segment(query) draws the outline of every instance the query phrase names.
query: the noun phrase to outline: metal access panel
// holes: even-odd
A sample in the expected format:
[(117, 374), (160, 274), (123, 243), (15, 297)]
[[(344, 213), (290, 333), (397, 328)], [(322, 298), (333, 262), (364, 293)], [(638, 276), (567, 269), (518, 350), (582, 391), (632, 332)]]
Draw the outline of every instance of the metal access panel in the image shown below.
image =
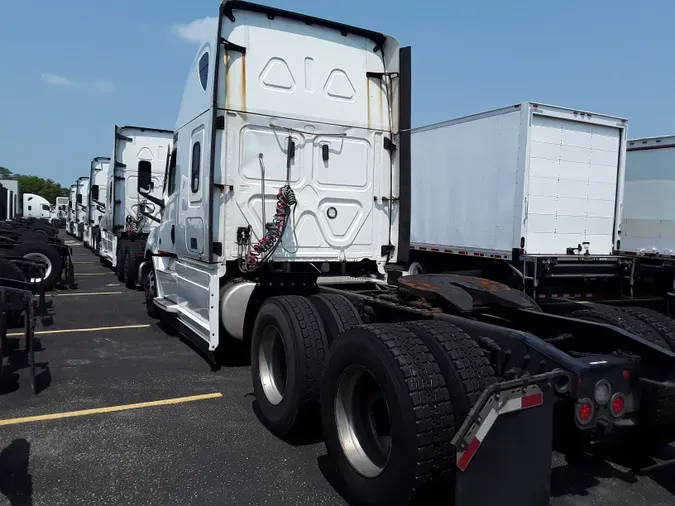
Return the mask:
[(575, 248), (588, 241), (590, 254), (611, 254), (618, 225), (618, 215), (620, 211), (620, 197), (623, 180), (623, 155), (625, 151), (624, 126), (615, 119), (596, 119), (595, 115), (543, 106), (533, 106), (530, 124), (528, 150), (528, 187), (526, 201), (526, 217), (525, 250), (530, 254), (564, 255), (568, 248)]
[(550, 506), (550, 485), (553, 421), (553, 395), (550, 385), (540, 384), (543, 403), (537, 407), (516, 411), (498, 416), (464, 471), (458, 469), (456, 475), (455, 504), (459, 506)]

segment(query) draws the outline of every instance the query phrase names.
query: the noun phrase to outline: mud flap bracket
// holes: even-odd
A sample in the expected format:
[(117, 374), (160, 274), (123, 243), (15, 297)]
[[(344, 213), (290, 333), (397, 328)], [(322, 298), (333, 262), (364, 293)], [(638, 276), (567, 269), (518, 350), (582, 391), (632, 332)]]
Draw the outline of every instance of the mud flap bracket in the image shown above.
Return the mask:
[(498, 504), (512, 504), (522, 506), (548, 506), (550, 502), (550, 483), (554, 394), (551, 383), (554, 378), (566, 376), (565, 372), (557, 370), (551, 372), (496, 384), (488, 388), (482, 395), (452, 440), (452, 444), (457, 450), (456, 462), (458, 470), (456, 474), (455, 505), (460, 506)]

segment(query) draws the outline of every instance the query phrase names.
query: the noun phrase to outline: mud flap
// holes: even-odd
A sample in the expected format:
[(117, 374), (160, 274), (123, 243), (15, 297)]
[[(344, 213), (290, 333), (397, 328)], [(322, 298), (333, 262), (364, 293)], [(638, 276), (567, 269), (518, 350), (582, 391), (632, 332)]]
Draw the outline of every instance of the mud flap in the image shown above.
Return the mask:
[(487, 505), (497, 504), (520, 506), (548, 506), (550, 502), (550, 484), (554, 397), (550, 381), (556, 377), (567, 374), (557, 371), (494, 385), (484, 392), (453, 439), (452, 444), (457, 450), (457, 466), (455, 496), (455, 505), (460, 506)]

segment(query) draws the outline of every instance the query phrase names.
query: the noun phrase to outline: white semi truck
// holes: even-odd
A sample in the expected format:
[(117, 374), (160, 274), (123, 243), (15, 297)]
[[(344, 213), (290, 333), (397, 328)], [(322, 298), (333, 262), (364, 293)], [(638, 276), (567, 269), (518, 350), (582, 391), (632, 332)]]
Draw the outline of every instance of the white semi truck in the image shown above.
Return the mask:
[(672, 197), (675, 185), (675, 135), (628, 140), (624, 196), (624, 206), (620, 254), (631, 256), (635, 262), (635, 294), (642, 297), (654, 296), (659, 297), (666, 295), (670, 299), (675, 291), (675, 202)]
[(411, 273), (480, 270), (489, 278), (522, 288), (536, 300), (555, 299), (617, 298), (630, 284), (630, 263), (614, 252), (620, 243), (627, 119), (531, 102), (520, 104), (450, 121), (414, 129), (412, 135), (412, 164)]
[(51, 217), (51, 206), (48, 200), (38, 195), (29, 193), (24, 193), (22, 197), (23, 209), (23, 216), (26, 218), (34, 218), (49, 221)]
[(66, 228), (66, 233), (74, 237), (76, 230), (76, 213), (77, 203), (76, 199), (77, 195), (77, 184), (69, 186), (68, 207), (67, 219)]
[[(675, 354), (660, 334), (629, 315), (618, 319), (613, 308), (583, 306), (571, 318), (544, 313), (527, 294), (481, 277), (449, 275), (401, 275), (409, 262), (410, 190), (411, 53), (392, 38), (381, 33), (248, 2), (223, 1), (216, 30), (199, 49), (188, 74), (161, 197), (149, 196), (151, 171), (139, 169), (138, 192), (161, 208), (161, 222), (149, 235), (144, 261), (139, 267), (149, 315), (172, 323), (216, 362), (238, 341), (250, 347), (255, 401), (260, 420), (278, 436), (290, 439), (322, 426), (327, 452), (326, 467), (350, 500), (373, 505), (405, 504), (414, 499), (460, 505), (500, 503), (507, 496), (511, 504), (549, 504), (553, 401), (562, 401), (556, 415), (567, 433), (585, 438), (627, 427), (626, 437), (639, 437), (646, 445), (674, 421), (654, 406), (672, 405), (675, 399), (648, 390), (642, 376), (667, 390)], [(458, 221), (458, 213), (432, 216), (435, 223)], [(598, 247), (611, 252), (612, 242), (599, 232)], [(432, 497), (424, 495), (433, 490), (446, 492)]]
[(89, 176), (82, 176), (77, 179), (76, 186), (76, 207), (75, 218), (76, 222), (75, 227), (75, 235), (81, 242), (88, 230), (87, 218), (88, 214)]
[(88, 199), (88, 214), (87, 219), (88, 229), (84, 239), (84, 244), (93, 251), (98, 254), (100, 246), (100, 225), (105, 211), (105, 207), (107, 192), (108, 179), (110, 167), (110, 158), (106, 157), (96, 157), (91, 161), (89, 178), (90, 184)]
[[(115, 126), (115, 131), (113, 155), (107, 175), (105, 208), (100, 223), (100, 245), (97, 245), (101, 261), (110, 264), (116, 270), (117, 278), (131, 288), (136, 287), (138, 266), (142, 262), (147, 234), (157, 226), (159, 206), (149, 199), (160, 197), (162, 193), (167, 157), (171, 148), (173, 132), (154, 128), (129, 126)], [(149, 190), (148, 194), (140, 195), (137, 190), (139, 182), (142, 177)]]
[(68, 214), (68, 207), (69, 197), (57, 197), (55, 203), (51, 218), (51, 223), (58, 228), (63, 228), (66, 226)]

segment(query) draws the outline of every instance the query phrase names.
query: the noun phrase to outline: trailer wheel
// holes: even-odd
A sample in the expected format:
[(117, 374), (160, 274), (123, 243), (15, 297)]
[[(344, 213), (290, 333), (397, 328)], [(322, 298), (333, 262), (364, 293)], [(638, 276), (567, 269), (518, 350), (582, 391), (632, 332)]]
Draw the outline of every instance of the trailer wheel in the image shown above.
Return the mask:
[(354, 305), (347, 298), (342, 295), (336, 294), (319, 294), (308, 297), (309, 301), (313, 304), (320, 316), (324, 326), (329, 346), (333, 343), (339, 334), (344, 331), (362, 324), (362, 319)]
[(653, 328), (669, 345), (672, 350), (675, 351), (675, 321), (669, 317), (651, 309), (639, 307), (622, 307), (621, 310)]
[(161, 316), (160, 309), (154, 304), (154, 300), (157, 296), (157, 289), (154, 268), (151, 268), (143, 281), (144, 292), (145, 296), (146, 312), (150, 318), (157, 319)]
[(29, 243), (21, 243), (16, 246), (14, 250), (15, 256), (20, 256), (29, 260), (42, 262), (47, 265), (44, 277), (30, 279), (29, 281), (36, 283), (42, 281), (45, 290), (50, 291), (61, 278), (62, 271), (64, 266), (62, 257), (56, 249), (45, 243), (37, 242), (31, 242)]
[(414, 321), (401, 324), (413, 332), (432, 352), (439, 366), (450, 394), (456, 420), (461, 424), (464, 420), (484, 389), (496, 381), (495, 372), (479, 346), (465, 331), (449, 323), (433, 321)]
[(669, 345), (663, 337), (652, 327), (634, 316), (623, 311), (615, 307), (599, 304), (594, 304), (589, 307), (570, 312), (566, 316), (583, 320), (590, 321), (612, 325), (643, 338), (654, 344), (660, 345), (665, 348), (669, 348)]
[(116, 276), (119, 282), (125, 282), (124, 271), (124, 265), (125, 257), (127, 249), (126, 244), (123, 242), (119, 244), (117, 254), (117, 261), (115, 269)]
[(273, 433), (282, 438), (290, 438), (300, 433), (301, 429), (310, 429), (318, 426), (318, 406), (321, 375), (328, 346), (325, 331), (318, 311), (305, 297), (290, 295), (273, 297), (265, 301), (259, 309), (252, 332), (251, 357), (253, 386), (261, 420)]
[(408, 504), (412, 501), (433, 501), (442, 495), (451, 494), (455, 466), (450, 444), (455, 432), (455, 421), (450, 395), (434, 358), (422, 341), (408, 328), (394, 324), (371, 324), (353, 328), (342, 333), (330, 349), (322, 380), (321, 395), (322, 420), (329, 465), (345, 494), (359, 504), (378, 505)]

